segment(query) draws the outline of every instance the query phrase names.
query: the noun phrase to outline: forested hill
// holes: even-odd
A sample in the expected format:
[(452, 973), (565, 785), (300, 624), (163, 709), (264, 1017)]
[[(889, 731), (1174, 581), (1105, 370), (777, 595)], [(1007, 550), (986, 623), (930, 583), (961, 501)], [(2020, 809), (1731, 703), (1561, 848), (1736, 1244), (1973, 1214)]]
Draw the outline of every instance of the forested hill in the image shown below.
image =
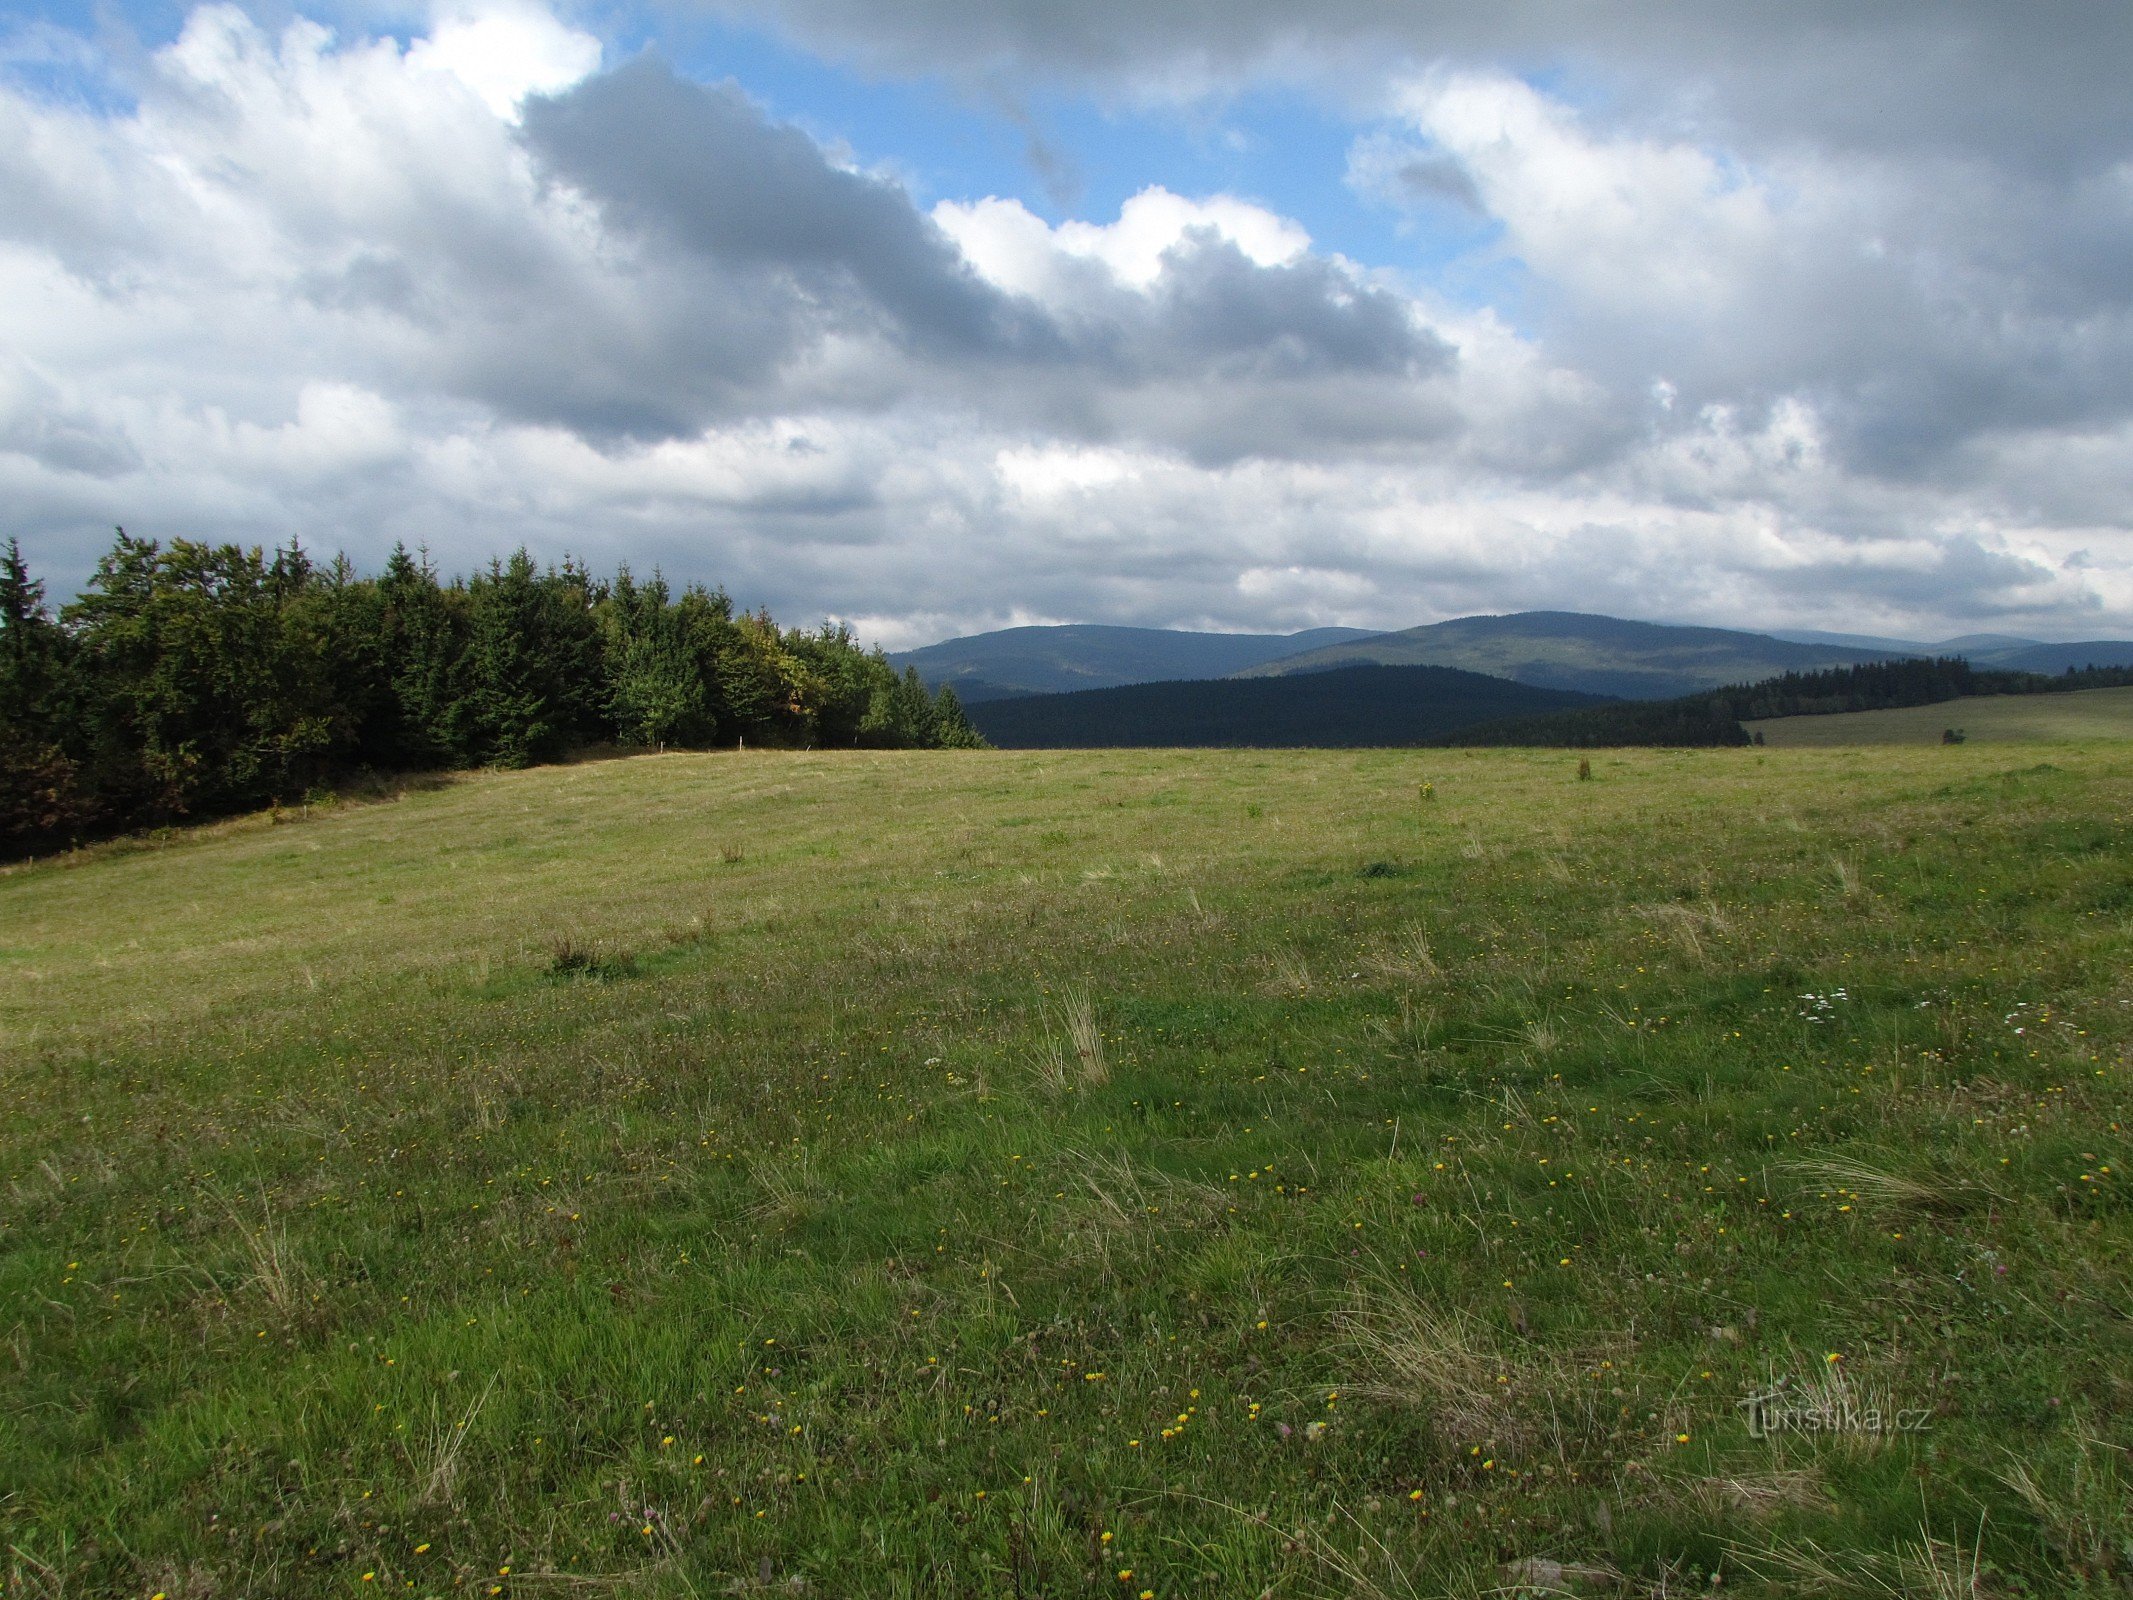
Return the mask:
[(1164, 682), (985, 702), (971, 705), (968, 716), (992, 743), (1005, 748), (1060, 748), (1112, 746), (1363, 747), (1415, 745), (1479, 722), (1535, 712), (1598, 704), (1595, 697), (1532, 687), (1451, 668), (1363, 666), (1293, 677)]
[(1371, 637), (1369, 630), (1327, 627), (1294, 634), (1234, 634), (1088, 624), (1017, 627), (948, 640), (890, 656), (893, 664), (916, 666), (927, 683), (953, 685), (966, 703), (1012, 695), (1047, 694), (1136, 683), (1222, 677), (1265, 662), (1332, 644)]
[(53, 616), (12, 540), (0, 562), (0, 855), (43, 849), (105, 832), (291, 800), (342, 774), (539, 763), (586, 744), (711, 746), (745, 741), (794, 745), (916, 747), (981, 744), (950, 690), (929, 697), (915, 672), (898, 673), (881, 653), (862, 651), (845, 629), (781, 630), (767, 614), (738, 613), (724, 592), (636, 580), (627, 569), (605, 581), (572, 563), (542, 571), (523, 550), (467, 578), (444, 579), (400, 548), (379, 577), (359, 576), (343, 558), (320, 566), (299, 551), (135, 539), (121, 532), (83, 595)]

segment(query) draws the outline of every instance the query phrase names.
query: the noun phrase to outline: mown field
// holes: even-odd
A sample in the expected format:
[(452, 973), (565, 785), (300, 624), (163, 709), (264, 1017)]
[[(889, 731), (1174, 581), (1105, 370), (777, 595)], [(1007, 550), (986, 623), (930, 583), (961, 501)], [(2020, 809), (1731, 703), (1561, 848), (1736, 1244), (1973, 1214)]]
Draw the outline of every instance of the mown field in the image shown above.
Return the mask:
[(2126, 1202), (2133, 956), (2133, 746), (1599, 753), (1485, 752), (681, 754), (467, 778), (375, 803), (239, 821), (0, 874), (0, 1594), (19, 1595), (1435, 1596), (1514, 1592), (2116, 1596), (2133, 1588), (2133, 1217)]
[(1751, 732), (1761, 732), (1770, 747), (1940, 744), (1944, 731), (1952, 727), (1963, 732), (1967, 742), (2022, 743), (2110, 739), (2133, 740), (2133, 688), (2119, 687), (2040, 695), (1981, 696), (1924, 706), (1824, 715), (1766, 719), (1744, 723)]

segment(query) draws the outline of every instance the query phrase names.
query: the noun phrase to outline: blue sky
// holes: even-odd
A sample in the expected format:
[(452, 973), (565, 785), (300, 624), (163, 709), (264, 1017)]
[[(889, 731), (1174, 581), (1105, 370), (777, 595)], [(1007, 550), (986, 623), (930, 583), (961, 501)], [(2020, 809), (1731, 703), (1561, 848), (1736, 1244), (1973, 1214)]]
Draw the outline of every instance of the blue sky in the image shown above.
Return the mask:
[(2091, 7), (1814, 6), (1816, 26), (1650, 0), (1608, 11), (1552, 0), (1205, 7), (1182, 0), (743, 0), (578, 10), (530, 0), (222, 7), (25, 0), (0, 33), (0, 492), (13, 532), (62, 591), (84, 578), (109, 528), (343, 547), (367, 565), (402, 537), (462, 566), (517, 543), (709, 579), (793, 616), (835, 615), (892, 645), (1008, 622), (1084, 620), (1213, 627), (1398, 626), (1479, 610), (1563, 607), (1684, 621), (1934, 635), (1988, 628), (2064, 637), (2133, 631), (2133, 141), (2113, 107), (2128, 24)]
[[(1417, 219), (1359, 196), (1344, 182), (1350, 146), (1368, 121), (1301, 88), (1242, 86), (1213, 103), (1152, 108), (1075, 85), (1001, 86), (866, 70), (782, 38), (773, 28), (718, 17), (617, 7), (573, 15), (603, 39), (613, 60), (651, 50), (700, 81), (733, 80), (779, 119), (799, 124), (825, 143), (847, 144), (859, 162), (895, 172), (921, 200), (1010, 195), (1050, 220), (1114, 217), (1125, 200), (1154, 181), (1184, 193), (1227, 192), (1254, 199), (1304, 225), (1319, 246), (1376, 266), (1416, 273), (1452, 293), (1472, 293), (1469, 276), (1486, 272), (1499, 290), (1502, 274), (1471, 258), (1493, 233), (1484, 220), (1445, 214)], [(85, 4), (78, 0), (16, 0), (6, 8), (15, 38), (68, 35), (92, 47), (63, 60), (12, 62), (12, 75), (46, 94), (123, 105), (130, 102), (122, 74), (110, 71), (120, 41), (149, 53), (175, 40), (193, 6), (167, 3)], [(302, 13), (346, 31), (410, 40), (423, 32), (423, 20), (359, 6), (249, 7), (270, 25)]]

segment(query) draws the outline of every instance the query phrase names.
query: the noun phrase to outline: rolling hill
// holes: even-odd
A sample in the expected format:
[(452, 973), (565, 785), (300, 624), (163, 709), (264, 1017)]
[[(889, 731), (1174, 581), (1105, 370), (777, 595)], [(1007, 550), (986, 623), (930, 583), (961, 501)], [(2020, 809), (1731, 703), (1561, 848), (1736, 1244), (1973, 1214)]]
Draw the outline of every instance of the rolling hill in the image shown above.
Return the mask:
[[(1972, 746), (1598, 754), (1589, 783), (1556, 751), (693, 751), (451, 776), (384, 801), (287, 808), (0, 872), (0, 1281), (11, 1329), (0, 1371), (0, 1566), (8, 1600), (490, 1598), (501, 1600), (1110, 1597), (1529, 1595), (2126, 1600), (2118, 1565), (2076, 1590), (2060, 1527), (2118, 1558), (2133, 1365), (2128, 834), (2133, 745)], [(1807, 1406), (1918, 1406), (1929, 1428), (1806, 1425)], [(1809, 1396), (1782, 1435), (1742, 1402), (1782, 1379)], [(1965, 1550), (1919, 1557), (1923, 1494)], [(1803, 1553), (1857, 1586), (1794, 1582)]]
[(1013, 695), (1046, 694), (1158, 681), (1225, 677), (1276, 658), (1372, 636), (1366, 629), (1320, 628), (1291, 635), (1207, 633), (1146, 628), (1077, 624), (1021, 627), (952, 639), (890, 656), (895, 667), (915, 666), (930, 689), (951, 685), (966, 704)]
[(1167, 747), (1379, 747), (1417, 744), (1479, 723), (1603, 704), (1596, 696), (1534, 687), (1451, 668), (1359, 666), (1286, 677), (1162, 682), (981, 702), (968, 707), (972, 722), (997, 746), (1008, 748)]
[(1761, 634), (1722, 629), (1663, 625), (1580, 613), (1530, 612), (1499, 616), (1470, 617), (1335, 644), (1243, 669), (1250, 676), (1296, 675), (1364, 664), (1446, 666), (1508, 679), (1527, 685), (1623, 699), (1667, 699), (1723, 685), (1756, 681), (1783, 673), (1886, 659), (1888, 652), (1834, 645), (1796, 643)]

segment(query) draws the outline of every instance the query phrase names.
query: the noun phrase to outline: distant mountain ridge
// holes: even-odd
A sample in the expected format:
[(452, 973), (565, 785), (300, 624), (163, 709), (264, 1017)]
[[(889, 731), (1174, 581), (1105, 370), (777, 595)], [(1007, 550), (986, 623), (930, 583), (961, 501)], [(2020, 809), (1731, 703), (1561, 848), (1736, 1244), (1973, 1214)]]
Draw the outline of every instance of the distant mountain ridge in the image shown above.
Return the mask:
[(1540, 687), (1577, 691), (1624, 699), (1666, 699), (1725, 684), (1755, 681), (1785, 672), (1857, 664), (1885, 658), (1887, 653), (1826, 644), (1801, 644), (1737, 630), (1659, 624), (1572, 612), (1530, 612), (1456, 619), (1291, 656), (1249, 671), (1260, 674), (1291, 674), (1365, 663), (1446, 665)]
[(1438, 740), (1475, 725), (1605, 704), (1595, 696), (1535, 687), (1452, 668), (1362, 666), (1289, 676), (1155, 682), (1060, 694), (1001, 699), (971, 704), (968, 717), (993, 744), (1003, 748), (1182, 747), (1398, 747)]
[(1222, 678), (1273, 659), (1372, 635), (1365, 629), (1320, 628), (1289, 635), (1212, 633), (1090, 624), (1019, 627), (952, 639), (889, 656), (898, 669), (914, 665), (930, 689), (951, 685), (966, 704), (1015, 695), (1046, 694), (1158, 681)]
[(1574, 612), (1527, 612), (1462, 618), (1384, 634), (1355, 629), (1320, 629), (1291, 634), (1224, 634), (1101, 625), (1028, 626), (954, 639), (891, 656), (895, 666), (915, 666), (930, 688), (951, 684), (966, 703), (1152, 682), (1294, 675), (1357, 665), (1430, 665), (1450, 667), (1540, 687), (1625, 699), (1658, 700), (1800, 672), (1914, 657), (1962, 656), (1978, 667), (2050, 673), (2133, 664), (2133, 641), (2044, 642), (1989, 633), (1932, 643), (1806, 632), (1778, 634), (1644, 622)]

